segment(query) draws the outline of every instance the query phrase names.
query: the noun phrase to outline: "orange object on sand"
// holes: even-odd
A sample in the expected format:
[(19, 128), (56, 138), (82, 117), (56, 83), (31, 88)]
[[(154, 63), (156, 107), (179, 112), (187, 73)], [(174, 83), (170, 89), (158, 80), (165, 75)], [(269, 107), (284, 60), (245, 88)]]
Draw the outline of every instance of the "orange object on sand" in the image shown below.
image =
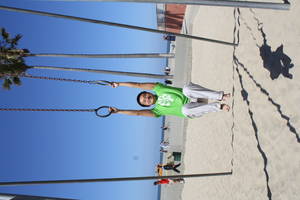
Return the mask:
[(162, 176), (163, 172), (163, 169), (158, 167), (157, 168), (157, 174), (160, 176)]

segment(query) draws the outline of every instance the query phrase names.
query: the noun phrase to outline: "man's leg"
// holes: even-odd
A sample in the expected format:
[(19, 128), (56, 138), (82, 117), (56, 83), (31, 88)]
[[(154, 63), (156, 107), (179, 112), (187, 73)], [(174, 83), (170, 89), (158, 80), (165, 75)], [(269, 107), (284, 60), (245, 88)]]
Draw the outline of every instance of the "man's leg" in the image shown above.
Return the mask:
[(204, 114), (211, 112), (215, 112), (223, 110), (225, 111), (229, 111), (230, 107), (229, 106), (225, 104), (221, 104), (218, 102), (211, 103), (207, 104), (195, 102), (190, 102), (192, 103), (185, 104), (182, 108), (182, 113), (186, 116), (190, 118), (193, 118), (202, 116)]
[(176, 168), (176, 167), (171, 168), (174, 169), (172, 170), (178, 173), (179, 173), (181, 172), (177, 169)]
[(216, 91), (208, 89), (196, 84), (190, 82), (190, 83), (184, 86), (183, 91), (184, 95), (185, 95), (190, 98), (194, 99), (203, 98), (217, 100), (221, 100), (223, 99), (223, 95), (225, 96), (229, 94), (224, 95), (224, 92), (222, 91)]
[(178, 167), (182, 164), (180, 163), (176, 165), (173, 165), (172, 169), (174, 169), (172, 170), (178, 173), (181, 173), (179, 172), (181, 171), (176, 168)]
[(184, 183), (185, 182), (183, 178), (178, 178), (177, 179), (173, 179), (171, 180), (175, 183)]
[(180, 163), (176, 165), (174, 165), (174, 168), (176, 168), (180, 166), (182, 164)]

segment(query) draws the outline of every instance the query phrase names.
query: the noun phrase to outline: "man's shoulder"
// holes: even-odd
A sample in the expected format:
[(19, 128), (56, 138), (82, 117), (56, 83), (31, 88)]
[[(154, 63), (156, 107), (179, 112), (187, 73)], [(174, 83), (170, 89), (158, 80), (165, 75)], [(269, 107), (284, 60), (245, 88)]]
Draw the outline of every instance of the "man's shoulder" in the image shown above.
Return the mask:
[(158, 82), (159, 83), (156, 83), (153, 89), (154, 92), (155, 90), (155, 92), (163, 88), (164, 86), (164, 85)]
[(166, 89), (178, 89), (175, 87), (166, 85), (161, 83), (157, 83), (153, 89), (155, 92), (155, 90)]

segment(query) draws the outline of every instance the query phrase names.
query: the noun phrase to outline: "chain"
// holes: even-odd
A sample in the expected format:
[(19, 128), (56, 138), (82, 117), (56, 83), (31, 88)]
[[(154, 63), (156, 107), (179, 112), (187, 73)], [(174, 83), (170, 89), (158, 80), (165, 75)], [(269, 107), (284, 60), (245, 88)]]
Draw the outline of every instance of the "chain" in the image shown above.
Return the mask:
[[(101, 117), (106, 117), (110, 116), (113, 112), (111, 111), (109, 106), (101, 106), (101, 107), (94, 109), (45, 109), (35, 108), (37, 109), (29, 108), (0, 108), (0, 111), (56, 111), (73, 112), (95, 112), (96, 116)], [(102, 113), (99, 111), (103, 110), (106, 110), (106, 108), (108, 112), (106, 113)]]
[(18, 75), (21, 77), (32, 78), (39, 79), (52, 80), (63, 81), (72, 82), (85, 83), (92, 84), (105, 85), (109, 85), (110, 83), (111, 82), (101, 80), (99, 81), (82, 80), (73, 79), (61, 78), (50, 77), (36, 76), (31, 75), (23, 73), (24, 74)]
[(35, 109), (27, 108), (0, 108), (0, 111), (58, 111), (75, 112), (95, 112), (95, 109), (38, 109), (40, 108)]

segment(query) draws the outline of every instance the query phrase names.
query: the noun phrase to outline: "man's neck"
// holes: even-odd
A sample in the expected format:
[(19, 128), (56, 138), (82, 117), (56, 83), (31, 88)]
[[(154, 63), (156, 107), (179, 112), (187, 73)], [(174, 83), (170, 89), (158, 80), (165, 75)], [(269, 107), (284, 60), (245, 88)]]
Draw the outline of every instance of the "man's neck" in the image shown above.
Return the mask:
[(153, 105), (156, 104), (156, 103), (158, 96), (156, 95), (154, 95), (154, 101)]

